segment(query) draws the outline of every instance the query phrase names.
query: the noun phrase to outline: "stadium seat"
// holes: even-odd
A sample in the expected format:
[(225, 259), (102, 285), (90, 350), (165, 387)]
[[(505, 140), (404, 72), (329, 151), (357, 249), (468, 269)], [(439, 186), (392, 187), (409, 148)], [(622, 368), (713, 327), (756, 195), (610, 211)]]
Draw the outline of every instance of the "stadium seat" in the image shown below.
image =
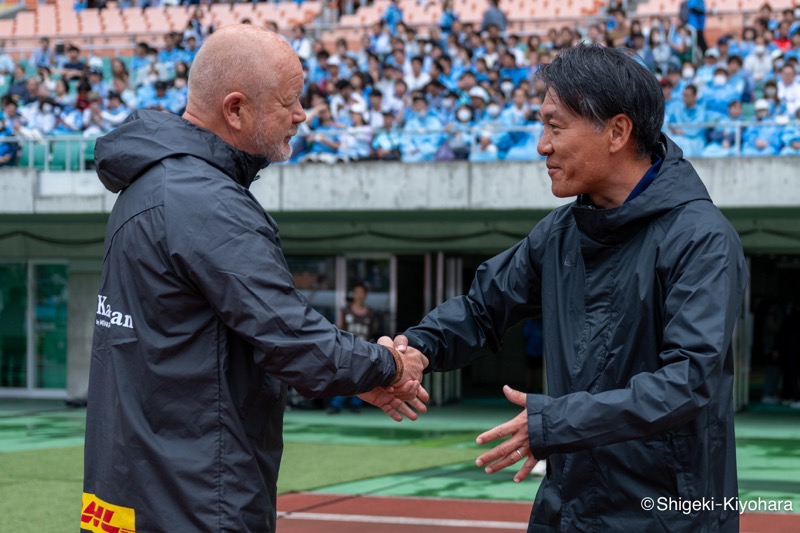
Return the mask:
[(81, 150), (80, 141), (54, 141), (52, 148), (52, 158), (50, 164), (50, 170), (63, 170), (78, 171), (80, 167), (80, 160), (82, 155)]
[(37, 170), (44, 170), (46, 164), (47, 152), (47, 147), (44, 143), (28, 142), (21, 142), (20, 145), (21, 150), (18, 157), (17, 166), (24, 168), (30, 168), (32, 157), (33, 167)]
[(15, 28), (14, 35), (22, 37), (29, 36), (37, 36), (35, 25), (35, 12), (29, 11), (18, 13), (15, 19)]

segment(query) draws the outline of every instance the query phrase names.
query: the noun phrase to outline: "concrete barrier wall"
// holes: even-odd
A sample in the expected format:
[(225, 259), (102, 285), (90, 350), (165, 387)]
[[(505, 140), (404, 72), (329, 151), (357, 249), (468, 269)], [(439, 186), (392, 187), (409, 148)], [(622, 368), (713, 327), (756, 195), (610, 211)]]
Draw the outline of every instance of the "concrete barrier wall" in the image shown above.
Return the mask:
[[(550, 181), (543, 162), (526, 163), (504, 162), (479, 164), (459, 163), (412, 164), (363, 162), (337, 165), (279, 165), (267, 168), (251, 189), (269, 212), (378, 210), (389, 209), (393, 210), (550, 209), (569, 201), (553, 197), (550, 191)], [(800, 157), (705, 159), (695, 161), (695, 166), (717, 205), (723, 208), (785, 206), (800, 206)], [(105, 190), (93, 173), (40, 172), (15, 168), (0, 170), (0, 214), (106, 213), (110, 211), (116, 196)]]

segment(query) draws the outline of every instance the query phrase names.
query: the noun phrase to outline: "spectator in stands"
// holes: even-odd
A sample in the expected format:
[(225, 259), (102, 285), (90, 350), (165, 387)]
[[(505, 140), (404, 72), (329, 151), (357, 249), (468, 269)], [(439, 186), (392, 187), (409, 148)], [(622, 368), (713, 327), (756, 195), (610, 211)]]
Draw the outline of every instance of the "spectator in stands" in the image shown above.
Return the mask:
[(524, 132), (518, 132), (513, 144), (504, 155), (504, 160), (515, 161), (524, 161), (541, 160), (545, 158), (538, 151), (538, 144), (543, 131), (543, 125), (540, 119), (538, 105), (536, 108), (531, 107), (526, 118), (524, 125), (526, 129)]
[(391, 160), (395, 161), (400, 160), (401, 134), (396, 121), (395, 114), (388, 112), (377, 113), (373, 112), (373, 114), (382, 114), (382, 129), (377, 132), (374, 137), (371, 144), (372, 152), (372, 158), (380, 160)]
[(693, 28), (696, 36), (697, 44), (701, 52), (705, 53), (708, 48), (704, 34), (706, 14), (705, 4), (704, 0), (688, 0), (687, 4), (688, 10), (688, 16), (685, 22), (689, 27)]
[(27, 85), (27, 77), (25, 67), (21, 64), (17, 64), (14, 68), (12, 77), (9, 83), (7, 94), (20, 102), (27, 97), (28, 92)]
[(12, 75), (15, 67), (14, 62), (10, 55), (5, 52), (6, 41), (0, 39), (0, 76), (5, 76)]
[(24, 106), (33, 102), (37, 101), (40, 94), (40, 83), (38, 77), (33, 76), (26, 79), (25, 84), (25, 92), (20, 99), (20, 105)]
[(305, 28), (301, 25), (296, 25), (291, 29), (292, 35), (290, 42), (293, 49), (301, 60), (302, 61), (306, 61), (312, 56), (312, 42), (306, 35)]
[(45, 94), (41, 94), (36, 100), (24, 106), (20, 110), (20, 114), (24, 117), (27, 128), (33, 133), (35, 137), (40, 139), (44, 136), (49, 135), (55, 127), (56, 123), (56, 109), (57, 105), (55, 101)]
[(738, 155), (737, 146), (737, 136), (739, 136), (739, 147), (741, 144), (741, 135), (743, 130), (739, 125), (743, 121), (741, 119), (743, 108), (741, 101), (735, 100), (729, 103), (727, 115), (721, 117), (718, 124), (713, 127), (708, 134), (709, 142), (701, 154), (705, 157), (729, 157)]
[(62, 78), (55, 81), (55, 89), (53, 92), (53, 97), (57, 104), (62, 108), (74, 106), (76, 101), (76, 95), (70, 93), (68, 84), (66, 80)]
[(87, 105), (83, 112), (83, 126), (84, 124), (83, 136), (89, 138), (93, 138), (107, 133), (111, 129), (103, 117), (102, 100), (100, 96), (94, 92), (90, 92), (86, 98)]
[(719, 60), (719, 52), (714, 48), (709, 48), (704, 55), (704, 63), (695, 71), (695, 81), (699, 86), (704, 87), (712, 82), (717, 67), (722, 64)]
[(697, 89), (694, 85), (686, 85), (683, 94), (683, 102), (673, 104), (667, 114), (665, 124), (668, 128), (672, 139), (682, 150), (685, 157), (695, 157), (701, 155), (706, 143), (706, 128), (702, 126), (692, 126), (692, 124), (703, 124), (708, 122), (712, 117), (703, 104), (698, 102)]
[(742, 29), (741, 36), (738, 40), (732, 39), (730, 43), (730, 53), (738, 55), (743, 58), (746, 58), (752, 51), (755, 44), (756, 33), (754, 27), (747, 26)]
[(652, 54), (654, 65), (654, 70), (657, 75), (666, 76), (670, 66), (677, 64), (677, 58), (672, 49), (665, 41), (664, 34), (660, 31), (652, 28), (648, 38), (648, 44)]
[(772, 59), (768, 51), (767, 45), (764, 37), (760, 35), (755, 37), (752, 52), (744, 60), (743, 68), (751, 74), (756, 84), (762, 84), (766, 77), (772, 70)]
[(381, 19), (385, 24), (391, 34), (395, 36), (397, 29), (397, 25), (401, 23), (403, 19), (403, 13), (397, 4), (397, 0), (391, 0), (382, 14)]
[(755, 84), (749, 72), (743, 69), (743, 62), (741, 57), (737, 55), (731, 55), (728, 60), (727, 64), (728, 76), (728, 83), (733, 86), (738, 97), (743, 102), (748, 103), (753, 101)]
[(203, 7), (198, 5), (194, 10), (193, 14), (187, 23), (186, 29), (184, 32), (184, 40), (187, 40), (193, 37), (198, 48), (201, 46), (205, 39), (214, 29), (212, 25), (206, 26), (203, 25), (204, 12)]
[(139, 104), (140, 108), (176, 113), (178, 109), (174, 109), (174, 103), (168, 92), (168, 86), (167, 82), (159, 80), (153, 85), (154, 92), (148, 95), (141, 96)]
[(741, 101), (742, 97), (741, 91), (733, 84), (729, 82), (727, 68), (722, 65), (718, 65), (714, 72), (714, 76), (710, 84), (705, 87), (702, 94), (702, 101), (709, 112), (724, 116), (728, 111), (729, 104), (733, 101), (737, 100)]
[(81, 78), (84, 74), (87, 64), (80, 57), (80, 49), (74, 45), (69, 45), (66, 50), (66, 60), (60, 67), (62, 77), (69, 81)]
[(484, 12), (482, 18), (480, 29), (481, 32), (488, 32), (490, 27), (494, 26), (498, 32), (505, 33), (507, 26), (507, 18), (505, 13), (499, 8), (499, 0), (489, 0), (489, 7)]
[(770, 121), (769, 112), (769, 105), (764, 99), (760, 99), (755, 102), (755, 112), (756, 124), (748, 127), (744, 132), (742, 148), (742, 155), (747, 157), (764, 156), (771, 156), (779, 153), (781, 146), (781, 128)]
[(183, 60), (186, 64), (191, 65), (196, 55), (199, 50), (199, 45), (195, 36), (193, 35), (188, 35), (184, 40)]
[(424, 59), (420, 56), (414, 56), (410, 62), (410, 68), (411, 72), (404, 76), (404, 80), (409, 90), (414, 91), (420, 90), (431, 81), (430, 75), (422, 71)]
[[(18, 145), (16, 142), (6, 141), (4, 138), (0, 144), (0, 167), (5, 166), (9, 166), (13, 164), (18, 151)], [(0, 138), (14, 135), (13, 131), (7, 126), (5, 121), (0, 115)]]
[(373, 25), (370, 35), (370, 46), (368, 50), (382, 60), (387, 55), (392, 52), (391, 43), (391, 37), (390, 32), (383, 20), (381, 20)]
[(97, 93), (102, 98), (106, 98), (109, 90), (109, 88), (103, 78), (103, 73), (101, 69), (97, 68), (90, 68), (87, 74), (86, 78), (93, 92)]
[(452, 29), (453, 25), (459, 18), (453, 7), (453, 0), (444, 0), (440, 17), (438, 23), (442, 33), (446, 36), (450, 34)]
[(173, 71), (175, 63), (183, 59), (182, 50), (177, 46), (182, 37), (181, 34), (174, 32), (168, 32), (163, 36), (164, 42), (164, 47), (158, 51), (158, 62), (162, 67), (168, 71)]
[(781, 135), (781, 140), (783, 147), (780, 153), (783, 155), (800, 156), (800, 110), (798, 110), (795, 115), (795, 122), (783, 128)]
[(126, 79), (124, 76), (113, 77), (111, 90), (120, 95), (121, 99), (125, 105), (131, 109), (138, 108), (138, 100), (134, 91), (130, 88)]
[(428, 103), (424, 96), (418, 93), (412, 97), (412, 113), (405, 123), (401, 150), (403, 162), (414, 162), (433, 161), (436, 154), (443, 140), (443, 125), (434, 113), (430, 112)]
[(472, 120), (476, 124), (481, 122), (484, 118), (486, 107), (490, 101), (490, 97), (486, 89), (481, 86), (476, 86), (469, 90), (470, 105), (473, 113)]
[(47, 37), (43, 37), (39, 39), (40, 47), (34, 50), (31, 54), (29, 60), (29, 65), (36, 67), (44, 66), (52, 68), (54, 66), (53, 59), (53, 51), (50, 47), (50, 39)]
[(366, 159), (369, 157), (371, 151), (372, 135), (372, 128), (368, 125), (369, 113), (365, 104), (361, 103), (355, 103), (350, 105), (348, 110), (349, 118), (349, 126), (344, 132), (341, 137), (341, 142), (337, 151), (340, 160), (345, 162)]
[(630, 34), (630, 26), (626, 17), (625, 12), (621, 9), (615, 9), (610, 12), (612, 23), (610, 29), (607, 34), (607, 38), (609, 46), (624, 46), (628, 37)]
[(777, 83), (778, 93), (778, 97), (786, 107), (786, 113), (794, 117), (798, 109), (800, 109), (800, 83), (797, 79), (795, 67), (791, 64), (785, 64), (780, 71), (780, 78)]
[(790, 24), (787, 20), (782, 20), (779, 24), (773, 42), (775, 46), (783, 52), (787, 51), (792, 47), (792, 42), (789, 34)]
[(107, 133), (124, 122), (133, 111), (126, 106), (120, 94), (112, 91), (108, 95), (105, 107), (101, 112), (101, 116), (103, 120), (103, 127)]
[(670, 28), (668, 35), (668, 43), (681, 63), (687, 62), (693, 62), (693, 44), (692, 37), (688, 29), (685, 25), (677, 26), (674, 23)]
[(491, 129), (478, 128), (475, 134), (475, 140), (470, 151), (468, 159), (472, 162), (493, 162), (499, 159), (498, 149), (493, 141), (494, 135)]

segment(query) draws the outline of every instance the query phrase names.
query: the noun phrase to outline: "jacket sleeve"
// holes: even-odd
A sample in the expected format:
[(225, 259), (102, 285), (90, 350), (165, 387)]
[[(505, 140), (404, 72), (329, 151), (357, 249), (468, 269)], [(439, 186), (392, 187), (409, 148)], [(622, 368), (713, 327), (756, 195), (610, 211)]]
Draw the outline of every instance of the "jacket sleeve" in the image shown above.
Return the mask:
[[(726, 361), (747, 278), (746, 268), (738, 238), (732, 228), (712, 230), (702, 234), (707, 228), (684, 228), (687, 233), (666, 241), (664, 265), (673, 265), (666, 276), (663, 329), (659, 371), (635, 375), (625, 388), (598, 393), (576, 392), (557, 398), (530, 394), (527, 398), (529, 440), (534, 456), (541, 459), (553, 453), (568, 453), (648, 436), (674, 428), (696, 417), (723, 388), (732, 386), (732, 361)], [(670, 247), (669, 241), (680, 240), (684, 245)], [(636, 346), (629, 353), (636, 354)]]
[(499, 351), (505, 330), (532, 316), (534, 310), (541, 300), (541, 288), (540, 254), (545, 238), (542, 221), (530, 235), (511, 248), (482, 264), (477, 271), (468, 294), (447, 300), (425, 316), (419, 325), (411, 328), (405, 332), (411, 346), (415, 347), (430, 358), (429, 370), (444, 371), (463, 367), (482, 355), (481, 348), (487, 348), (493, 353)]
[[(170, 220), (169, 246), (172, 262), (194, 285), (224, 324), (260, 352), (257, 361), (273, 375), (309, 397), (357, 394), (391, 382), (396, 371), (393, 357), (387, 348), (361, 340), (349, 333), (339, 330), (312, 307), (295, 286), (281, 249), (276, 229), (256, 201), (246, 191), (238, 190), (232, 194), (227, 188), (220, 203), (201, 210), (188, 210), (195, 216), (201, 212), (202, 220), (184, 220), (185, 211), (176, 206)], [(191, 202), (191, 194), (184, 202)], [(195, 186), (204, 187), (204, 181)]]

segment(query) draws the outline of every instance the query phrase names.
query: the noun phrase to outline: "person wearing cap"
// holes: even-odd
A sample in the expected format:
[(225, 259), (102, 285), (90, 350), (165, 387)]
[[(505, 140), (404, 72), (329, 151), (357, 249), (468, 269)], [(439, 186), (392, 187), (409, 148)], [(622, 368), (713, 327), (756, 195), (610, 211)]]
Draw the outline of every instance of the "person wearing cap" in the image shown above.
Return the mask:
[(704, 86), (712, 81), (716, 69), (719, 63), (719, 52), (713, 48), (709, 48), (704, 55), (704, 62), (696, 71), (695, 76), (695, 80), (700, 82)]
[(473, 110), (473, 122), (478, 123), (484, 119), (485, 109), (490, 100), (489, 94), (485, 88), (481, 86), (476, 86), (469, 90), (468, 95), (470, 99), (470, 105)]
[(422, 94), (415, 94), (412, 99), (411, 107), (404, 125), (401, 149), (403, 162), (418, 162), (433, 161), (444, 139), (443, 130), (443, 125), (435, 113), (430, 111), (428, 102)]
[(768, 102), (763, 99), (758, 99), (754, 104), (756, 124), (747, 127), (743, 135), (742, 150), (742, 155), (746, 157), (771, 156), (778, 154), (781, 148), (781, 127), (772, 122), (773, 117), (770, 117), (770, 108)]
[(365, 104), (361, 103), (351, 103), (348, 107), (348, 125), (341, 137), (340, 145), (336, 151), (340, 159), (345, 162), (364, 159), (368, 158), (371, 150), (372, 134), (372, 129), (369, 124), (369, 112)]
[(401, 135), (395, 115), (389, 111), (384, 111), (379, 114), (383, 115), (381, 128), (376, 131), (371, 144), (371, 154), (373, 159), (382, 160), (391, 160), (396, 161), (400, 159)]

